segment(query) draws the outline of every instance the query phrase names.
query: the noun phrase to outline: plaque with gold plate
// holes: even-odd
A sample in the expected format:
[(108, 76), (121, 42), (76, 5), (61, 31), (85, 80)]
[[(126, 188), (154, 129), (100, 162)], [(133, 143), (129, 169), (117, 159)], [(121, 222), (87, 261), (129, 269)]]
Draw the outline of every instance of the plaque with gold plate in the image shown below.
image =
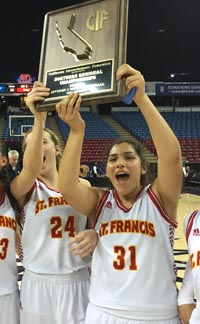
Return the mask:
[(117, 68), (126, 61), (128, 18), (128, 8), (129, 0), (108, 0), (98, 1), (92, 0), (75, 5), (50, 12), (45, 15), (41, 50), (38, 80), (42, 82), (51, 89), (51, 95), (42, 102), (37, 104), (37, 110), (42, 111), (51, 111), (55, 109), (55, 104), (71, 92), (79, 92), (83, 99), (82, 106), (88, 106), (97, 104), (117, 102), (120, 101), (124, 94), (124, 82), (120, 80), (116, 83), (115, 76)]

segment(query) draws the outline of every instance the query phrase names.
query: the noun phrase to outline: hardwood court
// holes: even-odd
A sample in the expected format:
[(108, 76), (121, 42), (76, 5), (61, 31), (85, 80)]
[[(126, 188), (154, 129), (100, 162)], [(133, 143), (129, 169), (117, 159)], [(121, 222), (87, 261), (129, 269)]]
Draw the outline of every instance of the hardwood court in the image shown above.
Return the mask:
[(186, 262), (188, 261), (188, 251), (183, 228), (183, 224), (184, 216), (189, 213), (195, 210), (200, 209), (200, 196), (192, 194), (185, 193), (180, 196), (180, 198), (178, 208), (178, 226), (175, 234), (174, 255), (178, 271), (177, 286), (180, 288), (185, 269)]

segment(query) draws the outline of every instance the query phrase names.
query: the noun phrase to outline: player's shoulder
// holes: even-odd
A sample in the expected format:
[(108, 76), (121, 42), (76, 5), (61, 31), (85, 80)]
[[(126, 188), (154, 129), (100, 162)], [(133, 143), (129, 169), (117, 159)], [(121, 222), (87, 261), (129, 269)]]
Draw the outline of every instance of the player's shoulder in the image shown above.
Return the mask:
[(200, 219), (200, 210), (195, 210), (192, 212), (187, 213), (184, 217), (184, 224), (186, 225), (190, 222), (195, 220)]
[(85, 185), (89, 187), (91, 187), (91, 185), (89, 181), (85, 179), (81, 178), (79, 178), (79, 181)]
[(190, 232), (192, 227), (194, 223), (195, 220), (195, 223), (199, 222), (200, 224), (200, 210), (196, 210), (192, 212), (186, 214), (183, 221), (183, 228), (185, 233)]

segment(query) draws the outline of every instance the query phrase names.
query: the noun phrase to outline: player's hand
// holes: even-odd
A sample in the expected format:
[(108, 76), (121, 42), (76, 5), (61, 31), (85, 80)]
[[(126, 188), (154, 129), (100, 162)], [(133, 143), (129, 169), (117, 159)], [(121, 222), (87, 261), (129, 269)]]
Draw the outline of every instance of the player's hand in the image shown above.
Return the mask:
[(90, 229), (79, 232), (73, 239), (72, 238), (68, 244), (69, 248), (69, 252), (76, 256), (80, 256), (82, 258), (92, 253), (94, 250), (97, 244), (98, 240), (98, 236), (95, 230), (93, 229)]
[(44, 84), (38, 81), (35, 81), (33, 86), (32, 90), (28, 93), (26, 103), (28, 107), (31, 111), (35, 117), (41, 117), (45, 119), (47, 113), (45, 112), (40, 112), (36, 111), (36, 108), (37, 102), (45, 100), (50, 94), (50, 88), (45, 87)]
[(80, 93), (71, 93), (58, 103), (56, 105), (56, 110), (60, 118), (69, 125), (71, 129), (76, 130), (74, 131), (80, 130), (85, 128), (85, 123), (81, 117), (80, 112), (79, 113), (82, 100), (82, 97), (78, 94)]
[(119, 80), (123, 77), (125, 78), (125, 83), (126, 93), (128, 93), (132, 88), (136, 88), (136, 91), (133, 97), (134, 102), (135, 101), (140, 100), (144, 95), (145, 97), (145, 81), (143, 76), (140, 71), (137, 70), (133, 68), (130, 65), (126, 64), (122, 64), (118, 69), (116, 73), (116, 78), (117, 82)]

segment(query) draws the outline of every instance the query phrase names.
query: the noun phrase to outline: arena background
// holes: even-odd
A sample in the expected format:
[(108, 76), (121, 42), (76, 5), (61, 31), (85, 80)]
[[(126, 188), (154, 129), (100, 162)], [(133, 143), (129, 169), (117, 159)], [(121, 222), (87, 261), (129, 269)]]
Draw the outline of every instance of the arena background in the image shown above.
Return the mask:
[[(162, 112), (174, 113), (173, 118), (182, 112), (187, 112), (191, 115), (195, 113), (195, 120), (199, 121), (200, 101), (199, 91), (200, 87), (200, 45), (199, 41), (200, 25), (200, 4), (199, 0), (184, 1), (180, 0), (154, 0), (150, 1), (144, 0), (130, 0), (127, 54), (127, 62), (143, 73), (147, 82), (147, 92)], [(37, 80), (41, 45), (44, 13), (60, 8), (79, 3), (84, 1), (56, 0), (45, 0), (37, 2), (24, 0), (18, 1), (1, 2), (0, 38), (1, 42), (0, 65), (0, 85), (10, 85), (0, 97), (0, 120), (1, 138), (6, 139), (10, 148), (19, 148), (24, 133), (31, 125), (31, 117), (26, 105), (26, 96), (32, 85), (32, 81)], [(176, 235), (174, 250), (175, 259), (178, 269), (178, 276), (177, 281), (180, 286), (188, 256), (186, 243), (184, 237), (182, 225), (185, 214), (199, 208), (200, 203), (199, 194), (200, 188), (198, 176), (196, 180), (191, 181), (188, 186), (184, 187), (180, 199), (178, 211), (178, 219), (179, 223)], [(113, 107), (109, 105), (99, 105), (95, 108), (88, 107), (83, 113), (88, 113), (101, 116), (108, 124), (113, 112), (125, 110), (121, 102)], [(194, 157), (194, 148), (189, 158), (188, 147), (185, 140), (186, 151), (183, 151), (183, 163), (188, 162), (198, 174), (200, 169), (198, 156)], [(30, 81), (26, 86), (27, 91), (17, 90), (16, 83), (24, 76), (29, 76)], [(151, 170), (156, 174), (156, 158), (154, 149), (149, 141), (148, 149), (151, 154)], [(48, 116), (48, 126), (54, 129), (56, 117), (54, 113)], [(99, 158), (95, 156), (89, 161), (82, 161), (90, 170), (92, 163)], [(172, 94), (170, 88), (166, 88), (166, 83), (175, 84), (177, 92)], [(104, 186), (104, 169), (98, 180), (98, 185)], [(11, 125), (19, 123), (19, 135)], [(23, 268), (19, 261), (19, 283)], [(187, 93), (183, 92), (183, 81), (187, 88)], [(137, 113), (135, 107), (131, 104), (130, 109)], [(196, 134), (195, 139), (200, 140), (200, 135)], [(59, 129), (59, 133), (64, 145), (64, 140)], [(103, 169), (104, 160), (99, 161)], [(95, 180), (87, 174), (91, 182)], [(97, 121), (92, 125), (96, 127)], [(162, 86), (163, 92), (159, 91)], [(23, 124), (19, 122), (24, 119)], [(6, 126), (8, 121), (10, 126)], [(190, 128), (194, 128), (192, 123)], [(187, 140), (192, 137), (187, 136)]]

